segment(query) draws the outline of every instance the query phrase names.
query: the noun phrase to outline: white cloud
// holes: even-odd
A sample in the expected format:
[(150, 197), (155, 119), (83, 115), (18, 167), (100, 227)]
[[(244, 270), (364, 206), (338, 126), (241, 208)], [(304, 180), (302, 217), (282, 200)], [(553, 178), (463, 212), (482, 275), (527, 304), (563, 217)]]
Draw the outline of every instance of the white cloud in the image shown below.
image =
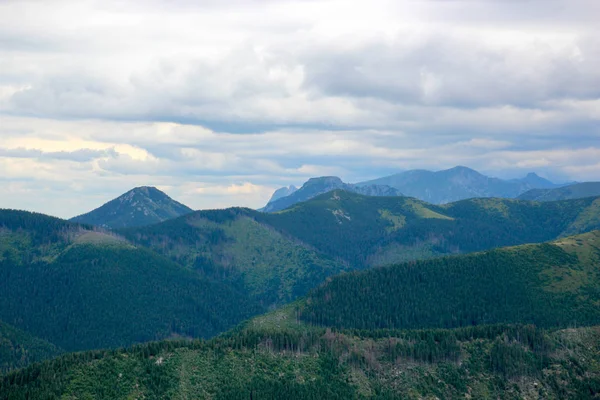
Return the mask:
[(350, 182), (409, 168), (445, 168), (462, 163), (495, 175), (516, 176), (535, 168), (545, 174), (579, 180), (598, 179), (597, 160), (600, 135), (600, 29), (596, 21), (600, 6), (596, 0), (466, 1), (301, 1), (238, 0), (193, 2), (188, 0), (116, 1), (23, 1), (0, 1), (0, 170), (2, 182), (0, 207), (20, 206), (65, 216), (90, 209), (136, 185), (158, 185), (196, 208), (235, 205), (261, 207), (274, 188), (318, 175), (338, 175)]

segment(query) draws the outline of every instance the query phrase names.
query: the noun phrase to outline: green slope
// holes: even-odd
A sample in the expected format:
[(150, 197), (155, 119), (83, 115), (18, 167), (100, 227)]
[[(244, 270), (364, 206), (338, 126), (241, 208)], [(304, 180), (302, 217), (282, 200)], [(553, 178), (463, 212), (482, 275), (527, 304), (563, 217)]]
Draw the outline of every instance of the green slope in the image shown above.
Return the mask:
[(123, 350), (70, 354), (11, 373), (0, 379), (0, 399), (54, 398), (169, 399), (290, 399), (499, 399), (541, 398), (546, 399), (592, 399), (600, 393), (600, 328), (585, 328), (551, 331), (528, 326), (502, 326), (497, 325), (451, 330), (407, 331), (335, 331), (311, 328), (298, 332), (285, 328), (267, 330), (252, 326), (209, 342), (159, 342)]
[(35, 337), (19, 329), (0, 321), (0, 374), (4, 373), (12, 369), (20, 368), (32, 363), (55, 357), (62, 352), (59, 348), (44, 340)]
[[(532, 398), (555, 399), (593, 399), (600, 395), (600, 327), (561, 329), (565, 323), (597, 324), (599, 312), (598, 299), (600, 252), (600, 232), (591, 233), (565, 238), (550, 244), (528, 245), (377, 269), (335, 277), (304, 299), (248, 321), (228, 333), (207, 341), (166, 341), (137, 346), (124, 350), (100, 351), (70, 354), (6, 374), (0, 381), (0, 399), (53, 398), (120, 398), (301, 399), (511, 399)], [(445, 329), (439, 327), (461, 325), (461, 315), (471, 313), (488, 319), (469, 320), (465, 327)], [(394, 323), (397, 314), (419, 322), (411, 325)], [(344, 324), (326, 320), (327, 314), (344, 316)], [(524, 325), (531, 315), (546, 328)], [(432, 329), (379, 329), (383, 327), (411, 327), (428, 326)], [(321, 317), (318, 321), (310, 319), (318, 312)], [(419, 323), (423, 318), (430, 318), (426, 324)], [(409, 279), (413, 271), (418, 279)], [(515, 301), (528, 302), (521, 307)], [(508, 325), (494, 322), (515, 322)]]
[(499, 247), (551, 240), (562, 236), (580, 233), (600, 228), (600, 198), (590, 198), (558, 202), (538, 203), (505, 199), (470, 199), (442, 206), (432, 205), (412, 198), (402, 197), (369, 197), (336, 190), (277, 213), (253, 213), (253, 218), (303, 242), (324, 253), (343, 260), (358, 268), (433, 257), (446, 254), (465, 253)]
[(262, 310), (244, 294), (224, 283), (210, 280), (147, 249), (138, 248), (115, 236), (56, 219), (36, 214), (2, 210), (0, 214), (0, 311), (0, 320), (49, 341), (66, 350), (77, 350), (106, 347), (114, 347), (174, 336), (209, 337), (224, 331), (244, 319)]
[(533, 323), (539, 326), (575, 326), (600, 324), (600, 230), (547, 244), (528, 245), (494, 250), (473, 254), (408, 263), (335, 277), (311, 293), (301, 311), (301, 318), (315, 324), (345, 328), (375, 329), (382, 328), (450, 328), (474, 325), (504, 323)]
[(533, 189), (526, 192), (519, 196), (518, 198), (524, 200), (548, 202), (546, 201), (553, 201), (600, 196), (600, 182), (585, 182), (570, 185), (558, 188), (548, 189)]
[(348, 270), (347, 266), (330, 258), (317, 253), (296, 239), (286, 236), (269, 226), (258, 222), (252, 218), (249, 209), (229, 209), (198, 212), (178, 219), (147, 227), (119, 231), (123, 235), (136, 244), (147, 246), (181, 264), (189, 267), (210, 278), (226, 281), (236, 286), (266, 307), (285, 303), (305, 294), (332, 275)]
[(600, 228), (600, 199), (584, 199), (561, 202), (539, 203), (502, 199), (473, 199), (441, 206), (432, 205), (408, 197), (372, 197), (336, 190), (280, 212), (263, 213), (241, 208), (197, 212), (155, 225), (118, 231), (134, 244), (149, 248), (211, 279), (221, 280), (233, 285), (266, 308), (283, 304), (303, 295), (330, 276), (349, 270), (460, 253), (466, 253), (504, 246), (552, 240), (559, 237)]

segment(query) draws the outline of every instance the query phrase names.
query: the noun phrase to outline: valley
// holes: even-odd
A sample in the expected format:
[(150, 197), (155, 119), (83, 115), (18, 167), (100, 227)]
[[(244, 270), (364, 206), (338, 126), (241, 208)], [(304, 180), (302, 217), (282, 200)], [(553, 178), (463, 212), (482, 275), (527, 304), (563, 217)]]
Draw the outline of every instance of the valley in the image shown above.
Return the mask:
[[(456, 257), (445, 260), (424, 261), (421, 266), (410, 263), (344, 275), (333, 279), (308, 296), (277, 310), (249, 320), (228, 332), (208, 341), (189, 341), (173, 340), (140, 345), (121, 350), (99, 351), (71, 354), (7, 374), (0, 381), (0, 398), (60, 397), (161, 398), (265, 399), (270, 398), (308, 399), (333, 398), (377, 399), (466, 398), (542, 398), (546, 399), (591, 398), (600, 392), (600, 329), (581, 325), (597, 324), (600, 317), (594, 292), (598, 293), (598, 262), (600, 255), (600, 231), (540, 245), (527, 245)], [(379, 283), (373, 281), (389, 271), (400, 274), (414, 268), (425, 269), (427, 264), (439, 266), (438, 274), (428, 279), (451, 284), (468, 277), (470, 264), (490, 275), (489, 281), (472, 277), (473, 282), (482, 282), (484, 289), (479, 293), (467, 284), (455, 290), (456, 302), (436, 302), (455, 309), (434, 309), (436, 315), (447, 317), (460, 315), (467, 304), (481, 306), (472, 310), (492, 317), (486, 320), (458, 319), (423, 322), (422, 311), (409, 299), (420, 297), (426, 302), (440, 290), (432, 285), (406, 283), (407, 287), (385, 294), (387, 301), (383, 302), (367, 290), (384, 289), (402, 281), (388, 278)], [(512, 298), (519, 301), (525, 296), (533, 301), (522, 308), (534, 307), (532, 315), (556, 317), (527, 321), (526, 315), (510, 312), (514, 303), (506, 303), (484, 290), (503, 279)], [(536, 251), (544, 251), (548, 266), (531, 264)], [(566, 313), (555, 313), (545, 301), (555, 297)], [(398, 310), (413, 310), (417, 319), (398, 319)], [(516, 273), (528, 272), (516, 284), (509, 281), (514, 268)], [(577, 277), (577, 271), (593, 276), (592, 280), (583, 282)], [(564, 293), (572, 295), (572, 303), (562, 303)], [(491, 263), (489, 257), (500, 257), (499, 262)], [(553, 271), (557, 262), (563, 272)]]

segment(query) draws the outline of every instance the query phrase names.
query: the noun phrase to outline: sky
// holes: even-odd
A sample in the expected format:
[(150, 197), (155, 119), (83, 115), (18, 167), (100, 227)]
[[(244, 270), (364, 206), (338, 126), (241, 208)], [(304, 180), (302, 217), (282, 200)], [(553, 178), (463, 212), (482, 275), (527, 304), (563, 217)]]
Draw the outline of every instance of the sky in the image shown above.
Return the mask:
[(556, 181), (600, 181), (600, 0), (410, 0), (331, 0), (164, 0), (126, 1), (0, 0), (0, 208), (26, 209), (66, 218), (84, 213), (136, 186), (155, 186), (196, 210), (232, 206), (262, 207), (276, 188), (292, 184), (299, 185), (312, 176), (335, 175), (350, 183), (417, 168), (439, 170), (462, 164), (499, 178), (521, 177), (532, 171)]

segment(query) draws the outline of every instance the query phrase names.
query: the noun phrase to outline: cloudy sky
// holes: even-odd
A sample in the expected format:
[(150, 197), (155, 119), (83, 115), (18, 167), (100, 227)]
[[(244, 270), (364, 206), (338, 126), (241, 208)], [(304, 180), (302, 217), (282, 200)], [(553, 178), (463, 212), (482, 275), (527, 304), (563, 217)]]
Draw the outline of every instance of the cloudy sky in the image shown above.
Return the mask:
[(600, 1), (592, 0), (351, 1), (305, 0), (168, 0), (126, 1), (0, 0), (0, 207), (28, 209), (68, 218), (89, 210), (135, 186), (154, 185), (195, 209), (240, 205), (262, 207), (276, 187), (300, 183), (312, 176), (335, 175), (353, 182), (415, 168), (442, 169), (463, 164), (494, 176), (517, 177), (532, 171), (556, 180), (600, 180)]

